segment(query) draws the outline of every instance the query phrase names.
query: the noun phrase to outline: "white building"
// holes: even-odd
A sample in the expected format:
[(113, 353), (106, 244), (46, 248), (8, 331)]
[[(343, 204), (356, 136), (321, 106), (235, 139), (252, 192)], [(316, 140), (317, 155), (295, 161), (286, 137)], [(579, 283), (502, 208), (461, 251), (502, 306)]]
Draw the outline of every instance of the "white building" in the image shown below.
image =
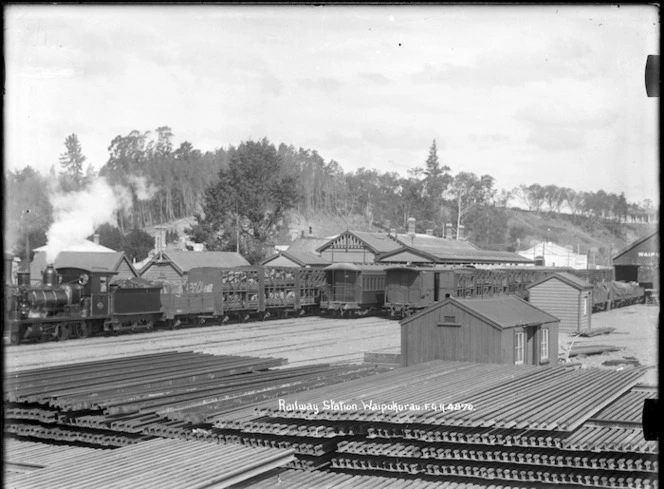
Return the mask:
[(572, 245), (562, 246), (548, 241), (537, 243), (527, 250), (519, 251), (518, 254), (524, 257), (529, 258), (534, 260), (539, 257), (544, 258), (544, 266), (557, 267), (565, 267), (575, 269), (588, 269), (588, 260), (587, 255), (574, 253)]

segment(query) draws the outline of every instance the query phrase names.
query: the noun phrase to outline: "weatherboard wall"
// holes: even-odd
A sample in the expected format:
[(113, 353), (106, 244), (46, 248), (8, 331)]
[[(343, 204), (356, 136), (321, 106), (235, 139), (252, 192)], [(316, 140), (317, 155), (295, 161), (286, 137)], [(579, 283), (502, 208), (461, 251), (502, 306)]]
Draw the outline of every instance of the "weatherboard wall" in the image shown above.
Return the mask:
[[(508, 330), (500, 330), (453, 304), (449, 303), (438, 307), (434, 306), (423, 314), (402, 326), (401, 341), (402, 363), (407, 366), (438, 359), (445, 360), (472, 361), (486, 363), (513, 363), (512, 331)], [(446, 317), (454, 317), (454, 322), (445, 321)]]
[(154, 262), (149, 264), (147, 268), (141, 272), (141, 277), (147, 280), (162, 282), (164, 281), (169, 282), (182, 282), (186, 281), (186, 276), (182, 276), (174, 267), (171, 262)]
[[(592, 290), (580, 290), (554, 277), (529, 289), (529, 303), (560, 319), (560, 324), (559, 328), (561, 332), (577, 332), (591, 328)], [(584, 297), (586, 302), (584, 306)]]

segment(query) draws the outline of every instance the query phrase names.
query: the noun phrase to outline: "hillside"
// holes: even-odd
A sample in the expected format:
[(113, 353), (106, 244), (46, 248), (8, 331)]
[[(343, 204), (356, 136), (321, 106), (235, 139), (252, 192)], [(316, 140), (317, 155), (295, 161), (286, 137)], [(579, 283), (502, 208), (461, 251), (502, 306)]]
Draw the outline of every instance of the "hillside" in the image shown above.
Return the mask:
[[(540, 214), (516, 209), (506, 209), (508, 217), (506, 243), (497, 243), (490, 248), (521, 250), (529, 248), (536, 241), (547, 240), (564, 246), (571, 245), (575, 252), (586, 253), (592, 249), (598, 256), (597, 264), (605, 264), (610, 254), (614, 254), (619, 250), (640, 238), (658, 230), (658, 224), (630, 223), (599, 223), (591, 230), (584, 228), (580, 218), (575, 225), (573, 216)], [(307, 216), (296, 212), (291, 212), (288, 217), (288, 231), (284, 230), (276, 244), (288, 244), (293, 239), (302, 235), (321, 238), (333, 236), (348, 229), (361, 231), (378, 232), (384, 231), (380, 225), (370, 224), (361, 216), (355, 215), (344, 217), (321, 213), (313, 213)], [(161, 225), (167, 229), (176, 230), (179, 236), (184, 236), (184, 230), (194, 222), (194, 217), (188, 217)], [(510, 242), (510, 234), (519, 236), (519, 241)], [(146, 231), (154, 235), (156, 227), (147, 227)]]
[[(347, 217), (336, 216), (324, 213), (319, 213), (306, 216), (294, 211), (288, 214), (287, 223), (287, 229), (282, 232), (276, 244), (287, 244), (304, 233), (305, 236), (323, 238), (336, 235), (348, 229), (375, 232), (380, 232), (380, 228), (367, 223), (362, 216), (354, 215)], [(185, 230), (195, 222), (194, 216), (190, 216), (156, 226), (150, 226), (143, 229), (154, 237), (157, 227), (169, 230), (175, 230), (180, 237), (184, 236)]]
[(530, 247), (533, 241), (545, 240), (562, 245), (572, 245), (575, 252), (587, 253), (590, 249), (607, 255), (616, 252), (631, 243), (658, 230), (658, 224), (634, 223), (617, 223), (613, 222), (597, 223), (591, 231), (582, 225), (582, 218), (578, 218), (576, 225), (572, 216), (538, 214), (526, 211), (510, 209), (508, 224), (510, 228), (520, 227), (524, 229), (525, 235), (521, 240), (521, 250)]

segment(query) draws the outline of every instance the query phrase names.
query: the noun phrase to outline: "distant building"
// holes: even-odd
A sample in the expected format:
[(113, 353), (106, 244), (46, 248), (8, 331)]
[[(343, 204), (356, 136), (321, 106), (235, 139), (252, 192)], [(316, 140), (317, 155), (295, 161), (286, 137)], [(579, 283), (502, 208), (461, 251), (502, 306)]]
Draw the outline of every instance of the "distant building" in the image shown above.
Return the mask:
[(539, 242), (535, 244), (529, 249), (516, 252), (521, 256), (536, 261), (542, 260), (544, 262), (539, 265), (550, 267), (559, 267), (577, 269), (588, 269), (588, 258), (586, 254), (578, 254), (573, 252), (573, 246), (565, 247), (552, 242)]
[(354, 231), (348, 230), (338, 236), (328, 241), (317, 249), (316, 252), (320, 253), (321, 257), (328, 260), (333, 263), (341, 262), (344, 263), (373, 263), (378, 255), (399, 249), (403, 246), (393, 238), (384, 233), (377, 233)]
[(145, 279), (160, 282), (168, 282), (175, 283), (187, 281), (187, 274), (192, 268), (211, 267), (231, 268), (241, 266), (250, 266), (249, 262), (241, 255), (235, 252), (193, 251), (183, 251), (167, 250), (155, 254), (143, 267), (140, 271), (140, 276)]
[[(55, 268), (83, 268), (91, 270), (95, 269), (112, 271), (117, 273), (111, 278), (114, 281), (133, 278), (139, 275), (124, 253), (111, 251), (63, 251), (57, 255), (54, 264)], [(30, 277), (32, 282), (41, 282), (43, 272), (47, 267), (46, 253), (42, 251), (35, 254), (34, 258), (30, 266)]]
[(490, 298), (462, 299), (449, 297), (408, 318), (401, 320), (401, 349), (402, 365), (408, 366), (435, 360), (445, 360), (534, 365), (556, 365), (558, 360), (558, 318), (514, 296), (498, 296)]
[[(104, 246), (99, 244), (98, 237), (96, 235), (94, 241), (87, 240), (87, 239), (73, 245), (71, 245), (60, 251), (67, 252), (93, 252), (112, 253), (116, 253), (117, 251)], [(45, 252), (49, 246), (46, 245), (34, 249), (33, 252)]]
[(534, 264), (532, 260), (514, 253), (501, 251), (482, 250), (467, 241), (447, 239), (427, 234), (409, 233), (411, 234), (396, 234), (395, 239), (403, 246), (399, 248), (383, 254), (376, 260), (381, 263), (400, 263), (427, 264), (492, 265), (498, 266), (511, 265), (529, 265)]
[(655, 232), (636, 241), (621, 250), (613, 256), (613, 262), (616, 280), (621, 281), (637, 282), (648, 289), (659, 289), (659, 273), (660, 251), (659, 234)]

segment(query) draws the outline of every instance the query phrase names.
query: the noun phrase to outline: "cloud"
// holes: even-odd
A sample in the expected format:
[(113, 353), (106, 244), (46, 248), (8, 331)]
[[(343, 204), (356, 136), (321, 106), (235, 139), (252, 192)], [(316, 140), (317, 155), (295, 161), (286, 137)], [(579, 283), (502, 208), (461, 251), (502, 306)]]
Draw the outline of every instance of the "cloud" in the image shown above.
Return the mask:
[(544, 81), (549, 82), (559, 79), (587, 80), (599, 75), (602, 68), (598, 60), (591, 65), (588, 60), (593, 58), (592, 48), (581, 41), (573, 39), (562, 39), (554, 45), (550, 43), (536, 50), (525, 49), (517, 55), (498, 51), (487, 54), (481, 54), (463, 64), (459, 63), (425, 63), (422, 68), (411, 75), (411, 79), (414, 83), (456, 86), (463, 86), (467, 88), (476, 88), (493, 89), (499, 87), (518, 87), (531, 83)]
[(585, 132), (574, 129), (558, 127), (560, 128), (552, 128), (533, 131), (527, 139), (527, 142), (533, 144), (542, 149), (549, 151), (563, 151), (581, 148), (585, 145)]
[(302, 79), (299, 83), (304, 87), (310, 89), (321, 90), (319, 91), (330, 93), (338, 91), (344, 84), (339, 80), (333, 77), (329, 76), (325, 76), (312, 79)]
[(380, 73), (374, 72), (363, 72), (359, 73), (360, 78), (361, 78), (374, 84), (382, 86), (388, 85), (392, 83), (392, 80)]

